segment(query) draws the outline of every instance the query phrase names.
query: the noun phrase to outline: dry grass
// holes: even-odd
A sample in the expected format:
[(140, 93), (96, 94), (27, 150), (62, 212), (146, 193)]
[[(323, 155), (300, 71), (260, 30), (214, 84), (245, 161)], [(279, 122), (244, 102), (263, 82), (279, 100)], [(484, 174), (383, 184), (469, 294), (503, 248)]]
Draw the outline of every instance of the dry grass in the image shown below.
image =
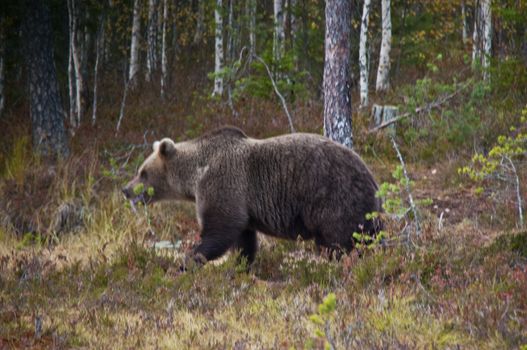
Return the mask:
[[(51, 212), (62, 202), (76, 198), (84, 210), (80, 228), (58, 234), (52, 230), (21, 236), (4, 224), (0, 235), (0, 348), (235, 348), (239, 349), (323, 347), (324, 341), (314, 335), (316, 326), (309, 319), (325, 295), (333, 291), (337, 297), (337, 306), (329, 321), (331, 337), (338, 348), (515, 348), (527, 343), (527, 233), (510, 234), (484, 228), (469, 219), (447, 221), (443, 230), (438, 230), (435, 215), (430, 215), (422, 236), (415, 240), (415, 248), (399, 245), (366, 253), (361, 257), (354, 253), (336, 262), (317, 255), (312, 243), (278, 241), (266, 239), (255, 263), (248, 272), (238, 266), (233, 254), (220, 264), (210, 264), (199, 270), (180, 273), (181, 256), (196, 241), (198, 233), (192, 206), (181, 204), (160, 204), (136, 215), (124, 204), (118, 191), (122, 174), (114, 178), (102, 175), (104, 167), (92, 155), (83, 162), (64, 163), (57, 171), (62, 175), (53, 181), (36, 216)], [(153, 249), (151, 244), (161, 240), (183, 241), (177, 252)], [(30, 176), (24, 185), (30, 189), (39, 188), (36, 178)], [(6, 180), (11, 192), (18, 193), (16, 182)]]

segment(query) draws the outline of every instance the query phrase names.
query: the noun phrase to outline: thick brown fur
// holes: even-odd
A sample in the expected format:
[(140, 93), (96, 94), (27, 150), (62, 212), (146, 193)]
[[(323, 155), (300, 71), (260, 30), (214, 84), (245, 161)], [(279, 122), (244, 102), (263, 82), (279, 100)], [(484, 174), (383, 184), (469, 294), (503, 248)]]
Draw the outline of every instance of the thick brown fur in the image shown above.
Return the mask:
[(353, 232), (364, 232), (374, 235), (380, 228), (380, 223), (364, 219), (367, 213), (381, 211), (381, 203), (375, 196), (377, 185), (371, 173), (358, 155), (351, 150), (319, 135), (299, 133), (259, 140), (247, 137), (241, 130), (231, 127), (224, 127), (189, 141), (178, 143), (166, 138), (154, 144), (154, 152), (139, 169), (138, 174), (123, 190), (128, 197), (133, 197), (133, 188), (140, 183), (144, 183), (144, 188), (153, 187), (155, 194), (150, 198), (144, 193), (142, 198), (149, 202), (170, 199), (195, 201), (198, 219), (201, 227), (201, 243), (195, 248), (195, 253), (211, 260), (218, 258), (230, 248), (239, 248), (249, 262), (253, 262), (257, 248), (256, 231), (272, 236), (294, 240), (299, 236), (305, 239), (314, 239), (318, 246), (339, 251), (349, 251), (354, 245)]

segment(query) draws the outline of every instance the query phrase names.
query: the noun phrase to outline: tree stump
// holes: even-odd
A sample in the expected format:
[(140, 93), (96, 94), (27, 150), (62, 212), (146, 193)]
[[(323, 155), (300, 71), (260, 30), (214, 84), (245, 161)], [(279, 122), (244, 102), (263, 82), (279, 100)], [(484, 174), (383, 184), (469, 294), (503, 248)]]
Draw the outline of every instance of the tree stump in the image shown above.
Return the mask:
[[(398, 107), (390, 105), (380, 105), (374, 104), (372, 108), (371, 114), (373, 118), (374, 123), (374, 127), (378, 127), (378, 126), (391, 120), (396, 118), (398, 114)], [(389, 133), (395, 134), (395, 123), (394, 123), (386, 127)]]

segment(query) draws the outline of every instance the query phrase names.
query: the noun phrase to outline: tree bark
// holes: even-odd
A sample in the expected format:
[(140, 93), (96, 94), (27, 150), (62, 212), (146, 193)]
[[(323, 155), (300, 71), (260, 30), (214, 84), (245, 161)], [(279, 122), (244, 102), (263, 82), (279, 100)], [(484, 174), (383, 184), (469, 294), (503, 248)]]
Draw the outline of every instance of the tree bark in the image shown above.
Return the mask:
[(484, 80), (489, 82), (490, 78), (490, 61), (492, 54), (492, 17), (491, 0), (482, 0), (481, 6), (484, 31), (483, 32), (483, 60), (482, 65), (484, 72)]
[(351, 93), (350, 55), (351, 35), (351, 4), (350, 0), (326, 0), (325, 15), (326, 20), (325, 37), (325, 57), (323, 83), (324, 99), (324, 132), (325, 136), (350, 148), (353, 147), (352, 127), (351, 114), (352, 116)]
[(24, 55), (27, 68), (27, 74), (29, 90), (30, 113), (32, 125), (32, 139), (34, 150), (38, 153), (45, 156), (66, 156), (69, 152), (67, 138), (64, 123), (64, 114), (59, 91), (53, 51), (53, 40), (50, 13), (45, 0), (27, 0), (24, 2), (26, 11), (23, 21), (23, 31), (25, 46)]
[(361, 22), (361, 27), (359, 47), (359, 57), (360, 79), (360, 108), (365, 107), (369, 104), (368, 97), (369, 67), (368, 43), (368, 38), (369, 16), (371, 5), (371, 0), (364, 0), (363, 10)]
[(256, 12), (257, 0), (247, 0), (249, 27), (249, 34), (250, 52), (249, 59), (251, 60), (256, 54)]
[[(69, 90), (70, 96), (70, 123), (73, 133), (80, 125), (86, 108), (85, 89), (86, 85), (84, 80), (85, 75), (83, 69), (83, 60), (81, 56), (80, 39), (80, 31), (79, 18), (80, 14), (79, 3), (73, 0), (68, 0), (69, 28), (70, 42), (69, 40), (70, 52), (68, 72), (68, 77), (70, 81), (70, 86)], [(74, 92), (74, 103), (72, 99)], [(72, 86), (73, 81), (75, 86), (73, 88)]]
[(465, 0), (462, 0), (461, 5), (462, 28), (462, 40), (464, 45), (466, 45), (468, 41), (468, 31), (467, 26), (466, 9), (466, 5)]
[(380, 92), (388, 90), (390, 86), (389, 84), (390, 62), (390, 56), (392, 37), (391, 10), (390, 0), (381, 0), (382, 14), (382, 38), (379, 62), (376, 85), (376, 91)]
[(204, 27), (205, 7), (205, 0), (197, 0), (198, 2), (198, 9), (196, 23), (196, 30), (193, 41), (194, 45), (198, 45), (201, 41), (203, 36)]
[(147, 48), (147, 64), (146, 81), (151, 82), (153, 72), (156, 70), (157, 66), (157, 20), (158, 0), (149, 0), (148, 15), (148, 25)]
[(480, 64), (481, 54), (481, 46), (480, 37), (481, 37), (480, 33), (482, 25), (481, 11), (480, 6), (480, 0), (476, 0), (474, 6), (474, 25), (473, 32), (472, 63), (472, 67), (475, 68)]
[(216, 5), (214, 13), (215, 15), (215, 71), (214, 88), (212, 96), (223, 95), (223, 77), (221, 76), (221, 72), (223, 69), (224, 54), (223, 45), (223, 21), (222, 17), (223, 7), (223, 0), (216, 0)]
[(105, 19), (104, 15), (99, 15), (99, 27), (97, 33), (95, 48), (96, 52), (95, 64), (94, 66), (93, 89), (93, 94), (92, 117), (92, 125), (95, 125), (97, 117), (98, 89), (98, 80), (103, 47), (104, 47), (105, 27)]
[(2, 118), (5, 108), (5, 67), (6, 45), (5, 43), (6, 39), (5, 30), (4, 25), (5, 27), (5, 21), (3, 15), (0, 15), (0, 119)]
[(168, 68), (167, 45), (167, 37), (168, 15), (169, 10), (168, 5), (168, 0), (163, 0), (163, 13), (162, 32), (162, 36), (161, 69), (161, 79), (160, 83), (161, 89), (161, 98), (164, 100), (166, 97), (166, 92), (168, 81)]
[(133, 86), (135, 85), (140, 68), (139, 55), (139, 45), (141, 26), (140, 12), (141, 4), (141, 0), (134, 0), (133, 17), (130, 54), (130, 62), (128, 78), (129, 84)]
[(279, 63), (283, 55), (284, 47), (284, 27), (283, 4), (283, 0), (273, 0), (274, 20), (274, 29), (273, 52), (273, 57), (276, 65)]

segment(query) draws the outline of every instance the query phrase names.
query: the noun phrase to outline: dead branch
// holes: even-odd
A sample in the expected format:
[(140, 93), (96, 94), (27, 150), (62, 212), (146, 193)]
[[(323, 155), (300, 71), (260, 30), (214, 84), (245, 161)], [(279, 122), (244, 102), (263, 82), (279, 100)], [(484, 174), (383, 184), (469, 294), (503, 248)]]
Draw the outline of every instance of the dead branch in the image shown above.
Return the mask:
[(429, 113), (433, 109), (440, 107), (443, 104), (451, 99), (455, 96), (467, 86), (463, 84), (463, 86), (452, 93), (447, 95), (445, 95), (434, 101), (424, 106), (416, 108), (413, 112), (407, 112), (398, 116), (398, 117), (391, 119), (380, 124), (372, 129), (369, 130), (368, 133), (374, 133), (387, 127), (399, 121), (412, 115), (415, 115), (423, 113)]

